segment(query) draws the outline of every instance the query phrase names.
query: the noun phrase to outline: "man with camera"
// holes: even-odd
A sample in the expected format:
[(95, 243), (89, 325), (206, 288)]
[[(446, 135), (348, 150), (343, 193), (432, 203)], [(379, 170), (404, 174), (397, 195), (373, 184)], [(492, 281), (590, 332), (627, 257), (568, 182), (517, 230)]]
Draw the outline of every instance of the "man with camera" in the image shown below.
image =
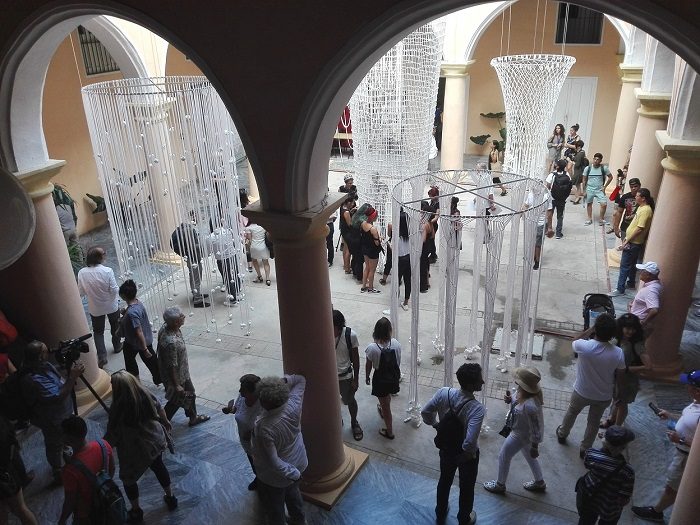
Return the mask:
[(652, 403), (650, 406), (662, 420), (668, 420), (667, 427), (668, 440), (676, 447), (666, 472), (666, 483), (663, 492), (654, 506), (633, 506), (632, 510), (635, 515), (644, 520), (663, 523), (664, 519), (663, 511), (674, 504), (695, 434), (700, 420), (700, 370), (695, 370), (685, 374), (681, 374), (680, 382), (687, 385), (688, 392), (692, 399), (692, 403), (685, 407), (680, 414), (658, 409)]
[(31, 408), (30, 421), (41, 430), (44, 438), (46, 455), (48, 462), (53, 470), (53, 485), (61, 485), (61, 477), (63, 438), (61, 427), (62, 421), (71, 415), (74, 407), (71, 395), (78, 377), (84, 372), (85, 368), (81, 362), (68, 362), (69, 370), (68, 378), (64, 380), (54, 365), (48, 362), (49, 350), (43, 342), (35, 340), (29, 343), (25, 350), (24, 366), (22, 372), (21, 390), (25, 404)]

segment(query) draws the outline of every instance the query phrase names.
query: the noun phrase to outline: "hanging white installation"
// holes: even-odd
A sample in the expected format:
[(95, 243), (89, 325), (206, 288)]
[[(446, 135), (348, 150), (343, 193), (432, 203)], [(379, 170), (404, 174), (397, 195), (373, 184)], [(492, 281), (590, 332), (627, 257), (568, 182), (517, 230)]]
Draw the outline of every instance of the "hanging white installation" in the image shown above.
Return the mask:
[[(227, 110), (210, 82), (204, 77), (163, 77), (126, 79), (92, 84), (82, 89), (85, 112), (120, 268), (120, 279), (134, 279), (139, 289), (139, 297), (148, 306), (154, 330), (159, 328), (157, 321), (165, 308), (177, 304), (192, 317), (195, 307), (200, 307), (207, 332), (215, 332), (217, 343), (225, 326), (237, 322), (243, 335), (250, 334), (250, 308), (246, 292), (245, 254), (236, 163), (245, 159), (241, 141)], [(172, 237), (177, 228), (181, 234), (175, 235), (181, 257), (174, 253)]]
[[(567, 74), (576, 61), (574, 57), (563, 55), (532, 54), (525, 55), (500, 56), (490, 61), (496, 71), (501, 85), (505, 104), (507, 137), (503, 165), (504, 170), (543, 180), (550, 167), (546, 166), (548, 126)], [(511, 352), (513, 297), (517, 270), (521, 269), (521, 298), (515, 356), (516, 367), (520, 365), (523, 353), (528, 357), (531, 353), (530, 336), (534, 330), (534, 320), (531, 315), (531, 298), (538, 296), (539, 282), (538, 278), (532, 291), (532, 258), (526, 258), (518, 264), (518, 250), (511, 249), (508, 256), (509, 260), (502, 336), (500, 349), (502, 358), (508, 358)], [(517, 246), (520, 229), (518, 216), (511, 226), (509, 246)], [(531, 231), (532, 225), (525, 224), (524, 231)]]
[[(440, 196), (450, 204), (440, 208), (438, 219), (446, 244), (445, 256), (441, 263), (445, 266), (444, 278), (445, 300), (444, 315), (439, 317), (444, 324), (444, 385), (454, 385), (454, 354), (458, 347), (465, 348), (465, 360), (480, 358), (485, 381), (489, 378), (494, 310), (504, 232), (515, 217), (523, 217), (527, 230), (523, 246), (509, 247), (532, 256), (532, 248), (528, 249), (527, 243), (534, 245), (536, 235), (542, 235), (548, 191), (543, 181), (509, 172), (499, 172), (498, 176), (510, 189), (508, 197), (495, 203), (492, 173), (484, 166), (470, 170), (430, 172), (431, 182), (440, 190)], [(427, 207), (427, 202), (421, 197), (425, 195), (428, 174), (422, 174), (398, 183), (392, 193), (395, 213), (394, 225), (405, 221), (410, 249), (411, 282), (411, 327), (410, 342), (412, 355), (418, 354), (420, 318), (420, 295), (417, 291), (425, 288), (428, 282), (428, 269), (427, 253), (423, 248), (426, 225), (434, 215)], [(460, 256), (462, 251), (472, 254), (471, 279), (460, 283)], [(417, 383), (417, 362), (411, 360), (409, 384)], [(410, 397), (409, 408), (420, 406), (417, 397)], [(392, 241), (397, 248), (400, 232), (396, 228)], [(435, 274), (430, 282), (433, 287), (440, 277)], [(458, 316), (456, 311), (466, 308), (465, 315)], [(392, 301), (397, 302), (398, 293), (392, 293)], [(487, 392), (482, 391), (482, 400)], [(466, 293), (471, 287), (471, 294)]]

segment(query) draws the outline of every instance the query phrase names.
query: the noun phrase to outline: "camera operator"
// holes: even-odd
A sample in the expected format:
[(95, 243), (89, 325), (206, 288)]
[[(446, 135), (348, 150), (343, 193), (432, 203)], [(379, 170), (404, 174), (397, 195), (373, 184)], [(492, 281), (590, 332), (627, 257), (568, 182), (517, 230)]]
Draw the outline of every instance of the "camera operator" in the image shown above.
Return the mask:
[(700, 420), (700, 370), (695, 370), (685, 374), (680, 375), (680, 382), (687, 385), (688, 392), (693, 402), (686, 406), (680, 414), (664, 410), (658, 410), (657, 414), (660, 419), (669, 420), (667, 434), (669, 439), (675, 446), (674, 454), (666, 473), (666, 484), (663, 492), (654, 506), (633, 506), (632, 511), (638, 517), (647, 521), (664, 522), (663, 510), (674, 504), (695, 434)]
[(84, 364), (77, 362), (73, 363), (69, 371), (68, 377), (65, 381), (54, 365), (48, 362), (49, 350), (43, 342), (34, 340), (27, 345), (25, 352), (21, 390), (26, 405), (31, 408), (31, 422), (41, 430), (44, 438), (46, 455), (48, 461), (53, 471), (53, 485), (61, 485), (61, 475), (63, 438), (61, 427), (61, 422), (73, 413), (73, 402), (71, 395), (77, 379), (85, 370)]

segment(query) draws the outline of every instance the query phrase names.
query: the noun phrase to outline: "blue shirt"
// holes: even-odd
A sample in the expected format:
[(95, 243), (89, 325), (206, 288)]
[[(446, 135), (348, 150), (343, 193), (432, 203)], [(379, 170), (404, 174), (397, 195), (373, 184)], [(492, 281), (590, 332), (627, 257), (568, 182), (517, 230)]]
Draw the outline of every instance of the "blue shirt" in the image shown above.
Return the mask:
[(456, 388), (443, 387), (437, 391), (431, 400), (422, 408), (421, 417), (425, 423), (432, 426), (436, 423), (436, 414), (441, 420), (451, 407), (455, 411), (460, 408), (465, 401), (472, 399), (466, 403), (458, 414), (458, 418), (465, 424), (465, 438), (461, 448), (466, 452), (475, 453), (478, 449), (478, 438), (485, 414), (484, 406), (474, 399), (472, 394)]
[(138, 302), (128, 306), (126, 310), (124, 318), (122, 321), (123, 334), (127, 343), (132, 346), (140, 350), (141, 348), (141, 343), (136, 334), (136, 330), (139, 326), (143, 333), (147, 346), (151, 346), (153, 341), (153, 331), (145, 308), (142, 303)]

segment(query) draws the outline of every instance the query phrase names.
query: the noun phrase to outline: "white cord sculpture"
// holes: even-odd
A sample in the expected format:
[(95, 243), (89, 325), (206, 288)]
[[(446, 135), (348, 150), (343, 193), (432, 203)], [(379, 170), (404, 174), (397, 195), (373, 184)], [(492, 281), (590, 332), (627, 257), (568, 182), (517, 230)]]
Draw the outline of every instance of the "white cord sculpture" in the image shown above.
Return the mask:
[[(137, 283), (141, 299), (148, 304), (155, 329), (159, 327), (156, 322), (165, 308), (178, 302), (192, 316), (192, 294), (208, 293), (209, 308), (203, 309), (208, 332), (214, 331), (220, 343), (219, 325), (233, 324), (235, 313), (245, 336), (250, 333), (250, 308), (245, 291), (245, 254), (240, 216), (239, 188), (236, 163), (245, 159), (241, 140), (223, 103), (206, 77), (164, 77), (160, 78), (135, 78), (92, 84), (81, 90), (99, 175), (120, 267), (120, 279), (133, 278)], [(174, 254), (170, 244), (172, 232), (183, 222), (197, 229), (203, 258), (197, 262)], [(236, 309), (217, 268), (217, 258), (232, 266), (230, 283), (240, 305)], [(200, 273), (202, 290), (192, 290), (188, 282), (189, 270), (188, 265)], [(176, 298), (183, 291), (188, 300)], [(219, 305), (227, 297), (227, 309)]]
[[(507, 137), (503, 166), (503, 170), (541, 179), (546, 170), (548, 126), (562, 87), (570, 69), (576, 61), (573, 56), (534, 54), (526, 55), (503, 56), (492, 59), (491, 64), (496, 70), (502, 89), (506, 113)], [(529, 359), (532, 346), (528, 341), (534, 333), (534, 320), (531, 315), (531, 297), (538, 295), (539, 278), (533, 294), (531, 288), (532, 267), (523, 263), (520, 313), (518, 325), (518, 334), (515, 351), (515, 365), (520, 366), (524, 349)], [(518, 256), (517, 250), (510, 250), (509, 258), (501, 349), (501, 358), (506, 359), (510, 356), (513, 302)], [(510, 234), (510, 246), (517, 246), (520, 228), (517, 223), (520, 217), (515, 217)], [(531, 231), (531, 225), (526, 225), (524, 231)], [(531, 246), (526, 239), (525, 246)], [(531, 257), (524, 260), (532, 261)]]
[(384, 239), (391, 212), (391, 192), (396, 184), (409, 177), (425, 172), (428, 166), (444, 36), (444, 21), (438, 20), (420, 27), (397, 44), (375, 64), (356, 89), (349, 104), (352, 121), (355, 180), (360, 201), (372, 204), (378, 211), (376, 226)]
[[(393, 191), (393, 224), (400, 225), (402, 209), (408, 226), (412, 290), (411, 297), (411, 365), (409, 383), (409, 408), (419, 406), (417, 395), (417, 369), (420, 293), (421, 285), (425, 286), (428, 269), (427, 256), (423, 249), (423, 226), (433, 214), (421, 208), (421, 200), (427, 189), (428, 174), (448, 204), (440, 209), (439, 228), (445, 238), (446, 253), (440, 264), (445, 265), (444, 350), (444, 384), (452, 386), (454, 381), (453, 360), (456, 348), (463, 344), (470, 352), (464, 358), (471, 359), (471, 353), (480, 353), (484, 379), (488, 381), (494, 310), (499, 273), (503, 233), (516, 217), (523, 217), (525, 243), (522, 247), (512, 246), (511, 250), (519, 251), (531, 262), (537, 226), (541, 221), (546, 203), (547, 189), (541, 180), (506, 172), (499, 173), (500, 178), (511, 190), (507, 198), (494, 203), (492, 173), (484, 168), (470, 170), (433, 172), (412, 177), (396, 185)], [(460, 292), (467, 287), (460, 287), (460, 253), (472, 253), (471, 297), (466, 302)], [(463, 303), (470, 304), (468, 322), (457, 332), (457, 302), (461, 297)], [(399, 228), (395, 227), (392, 240), (394, 268), (398, 267)], [(392, 278), (392, 311), (398, 308), (398, 278)], [(458, 198), (457, 211), (450, 213), (452, 197)], [(479, 311), (483, 311), (483, 323), (479, 331), (477, 320)], [(480, 296), (483, 296), (483, 310), (480, 304)], [(482, 391), (482, 400), (487, 392)]]

